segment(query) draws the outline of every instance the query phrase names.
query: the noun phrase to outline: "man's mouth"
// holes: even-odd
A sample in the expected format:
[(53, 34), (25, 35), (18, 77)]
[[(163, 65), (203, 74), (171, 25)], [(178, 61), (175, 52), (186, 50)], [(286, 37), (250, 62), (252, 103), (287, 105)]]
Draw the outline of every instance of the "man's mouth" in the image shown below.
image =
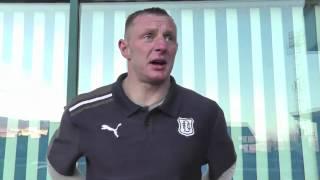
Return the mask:
[(164, 65), (168, 63), (164, 60), (158, 59), (150, 61), (150, 64), (155, 65)]

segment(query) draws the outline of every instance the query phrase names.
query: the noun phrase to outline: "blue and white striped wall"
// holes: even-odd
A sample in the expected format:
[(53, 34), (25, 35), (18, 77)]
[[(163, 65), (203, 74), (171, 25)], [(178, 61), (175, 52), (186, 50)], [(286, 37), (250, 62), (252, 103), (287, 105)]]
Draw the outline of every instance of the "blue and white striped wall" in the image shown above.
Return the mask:
[(47, 179), (46, 158), (46, 153), (49, 139), (58, 126), (63, 108), (66, 102), (66, 86), (68, 43), (69, 9), (69, 4), (0, 4), (0, 179), (7, 180), (42, 180)]

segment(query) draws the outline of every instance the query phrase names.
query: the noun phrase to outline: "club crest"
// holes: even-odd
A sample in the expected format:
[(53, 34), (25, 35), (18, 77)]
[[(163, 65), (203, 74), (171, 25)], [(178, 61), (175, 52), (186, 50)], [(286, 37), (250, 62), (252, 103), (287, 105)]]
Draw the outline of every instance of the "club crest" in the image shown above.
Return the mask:
[(178, 130), (178, 131), (181, 135), (188, 136), (186, 137), (194, 135), (195, 131), (194, 133), (194, 125), (193, 127), (194, 122), (193, 118), (183, 118), (179, 117), (177, 120), (179, 125)]

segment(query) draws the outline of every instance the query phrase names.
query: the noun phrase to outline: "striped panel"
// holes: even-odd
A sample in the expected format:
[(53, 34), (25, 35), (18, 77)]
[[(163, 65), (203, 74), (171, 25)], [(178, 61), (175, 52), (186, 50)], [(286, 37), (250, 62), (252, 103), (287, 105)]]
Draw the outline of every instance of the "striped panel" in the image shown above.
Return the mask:
[[(218, 100), (219, 105), (223, 108), (225, 115), (226, 120), (229, 126), (231, 124), (229, 102), (229, 95), (228, 93), (229, 89), (229, 85), (228, 80), (229, 82), (228, 67), (228, 51), (227, 53), (228, 48), (226, 32), (227, 32), (226, 17), (226, 10), (223, 8), (218, 8), (216, 11), (216, 23), (217, 23), (216, 27), (220, 27), (216, 29), (217, 31), (217, 54), (218, 60), (217, 69), (218, 83), (219, 85), (217, 86), (219, 94), (218, 99), (219, 97), (219, 102)], [(225, 82), (223, 83), (220, 82)]]
[(253, 97), (254, 103), (253, 112), (255, 123), (254, 121), (255, 126), (254, 127), (256, 142), (256, 151), (257, 177), (262, 180), (268, 180), (269, 178), (267, 171), (268, 167), (267, 140), (265, 126), (266, 128), (265, 107), (265, 99), (263, 70), (262, 44), (260, 18), (260, 9), (256, 8), (250, 8), (250, 17), (251, 41), (252, 47), (254, 47), (256, 51), (251, 51), (252, 55), (252, 74), (254, 74), (253, 79), (253, 86), (255, 87), (253, 90)]
[[(230, 126), (236, 128), (231, 128), (231, 136), (234, 142), (235, 147), (242, 147), (241, 128), (241, 114), (240, 81), (240, 68), (239, 55), (238, 24), (237, 9), (231, 8), (227, 8), (226, 11), (227, 35), (227, 40), (228, 48), (227, 46), (228, 54), (228, 67), (229, 87), (228, 92), (229, 100), (230, 107), (229, 105), (230, 121), (231, 121)], [(237, 163), (243, 166), (243, 155), (241, 149), (243, 148), (236, 148), (237, 158)], [(234, 177), (236, 179), (243, 180), (243, 168), (237, 168)]]
[(24, 69), (22, 69), (23, 59), (24, 37), (25, 39), (24, 32), (24, 13), (19, 11), (13, 13), (13, 30), (12, 35), (13, 33), (12, 42), (12, 46), (11, 53), (12, 58), (11, 63), (12, 63), (14, 67), (16, 72), (20, 72)]
[(3, 179), (4, 167), (5, 152), (6, 142), (6, 137), (4, 137), (5, 131), (7, 128), (7, 123), (8, 121), (6, 117), (1, 117), (0, 115), (0, 128), (1, 132), (0, 141), (0, 179)]
[(114, 68), (113, 81), (115, 81), (118, 76), (123, 73), (126, 72), (126, 61), (121, 55), (117, 45), (118, 44), (118, 40), (123, 38), (124, 36), (124, 27), (123, 25), (125, 24), (126, 14), (124, 11), (115, 11), (114, 14), (114, 22), (117, 22), (116, 26), (114, 26), (114, 32), (113, 45), (114, 43), (113, 50), (114, 50), (113, 53), (114, 57), (113, 58), (114, 64), (113, 62)]
[[(291, 59), (294, 53), (294, 49), (290, 47), (291, 40), (290, 38), (286, 38), (288, 34), (292, 34), (293, 25), (292, 14), (292, 7), (287, 7), (282, 9), (282, 16), (283, 22), (282, 20), (283, 28), (283, 42), (285, 57), (284, 55), (285, 60), (284, 61), (286, 69), (286, 77), (287, 101), (288, 111), (293, 112), (297, 111), (297, 105), (296, 92), (294, 88), (294, 82), (296, 81), (295, 64)], [(304, 170), (303, 163), (297, 163), (299, 162), (303, 162), (302, 152), (301, 139), (299, 135), (297, 127), (298, 127), (298, 121), (294, 119), (294, 117), (290, 115), (288, 118), (288, 130), (290, 138), (291, 165), (292, 173), (292, 179), (297, 180), (304, 179)], [(285, 48), (289, 47), (291, 48)]]
[(263, 67), (269, 67), (263, 69), (264, 85), (265, 98), (266, 116), (267, 123), (266, 124), (267, 137), (267, 141), (272, 142), (267, 144), (268, 146), (268, 167), (269, 171), (268, 171), (270, 179), (280, 179), (279, 165), (278, 144), (276, 137), (277, 137), (276, 125), (275, 117), (276, 117), (275, 113), (274, 86), (274, 79), (272, 55), (274, 53), (272, 52), (271, 29), (270, 8), (261, 8), (261, 27), (262, 47)]
[(66, 48), (66, 41), (67, 37), (66, 32), (66, 23), (67, 25), (66, 14), (63, 12), (56, 12), (54, 15), (54, 26), (53, 51), (53, 55), (52, 74), (54, 75), (52, 79), (52, 84), (54, 89), (59, 93), (61, 93), (65, 91), (64, 87), (66, 87), (64, 83), (60, 82), (66, 79), (65, 77), (67, 73), (66, 72), (66, 65), (65, 67), (66, 61), (66, 57), (65, 57), (67, 53)]
[(15, 162), (14, 175), (14, 179), (26, 179), (26, 173), (27, 167), (26, 169), (27, 159), (28, 141), (28, 137), (24, 135), (23, 136), (23, 131), (29, 128), (29, 122), (27, 121), (18, 120), (18, 126), (17, 130), (19, 130), (16, 135), (17, 143), (15, 157), (16, 155)]
[(92, 40), (91, 41), (92, 33), (92, 12), (88, 12), (84, 10), (83, 10), (81, 14), (81, 18), (80, 35), (79, 34), (80, 38), (79, 57), (79, 82), (78, 89), (79, 93), (88, 92), (91, 88), (90, 83), (91, 71), (92, 67), (91, 66), (91, 50), (92, 44), (91, 46)]
[(288, 123), (288, 111), (286, 83), (285, 74), (286, 70), (284, 54), (283, 35), (283, 28), (281, 12), (281, 8), (271, 8), (271, 21), (272, 41), (273, 61), (274, 69), (273, 73), (275, 78), (274, 81), (274, 85), (277, 89), (275, 95), (276, 120), (277, 134), (277, 139), (279, 147), (279, 152), (280, 174), (280, 178), (283, 179), (285, 178), (292, 179), (290, 150), (290, 146)]
[(3, 175), (3, 179), (14, 179), (15, 170), (16, 154), (17, 141), (17, 137), (14, 131), (18, 129), (18, 120), (14, 119), (8, 119), (8, 122), (7, 129), (12, 131), (10, 132), (13, 134), (10, 134), (11, 137), (6, 136), (5, 155), (4, 160)]
[(93, 69), (95, 70), (91, 72), (91, 78), (90, 83), (91, 81), (91, 87), (97, 87), (102, 86), (103, 80), (103, 75), (102, 77), (104, 65), (103, 64), (103, 56), (104, 58), (103, 51), (103, 45), (104, 41), (102, 41), (102, 40), (104, 36), (104, 13), (100, 11), (97, 11), (93, 13), (92, 20), (92, 36), (91, 34), (92, 39), (91, 48), (92, 48), (91, 52), (92, 68)]
[(194, 41), (193, 36), (194, 38), (193, 23), (193, 11), (188, 9), (181, 11), (181, 24), (182, 34), (181, 39), (182, 45), (181, 43), (182, 61), (182, 84), (186, 87), (190, 89), (194, 89), (195, 87), (195, 82), (194, 78), (195, 74), (194, 69), (195, 64), (194, 63)]
[(0, 83), (0, 116), (9, 118), (0, 118), (1, 135), (0, 140), (0, 179), (39, 180), (47, 180), (46, 157), (49, 135), (47, 134), (48, 130), (48, 121), (42, 121), (45, 119), (55, 121), (55, 127), (51, 128), (53, 132), (58, 127), (63, 108), (65, 104), (67, 51), (68, 25), (68, 4), (39, 5), (35, 4), (28, 6), (17, 4), (0, 4)]
[[(48, 130), (49, 130), (48, 133), (49, 133), (48, 138), (50, 143), (50, 140), (58, 128), (59, 127), (59, 123), (55, 122), (50, 122)], [(47, 180), (51, 180), (51, 176), (50, 178), (48, 170), (47, 168), (47, 174), (46, 178)]]
[[(320, 51), (320, 5), (316, 5), (318, 6), (315, 6), (315, 10), (316, 28), (317, 39), (318, 51)], [(320, 172), (320, 151), (318, 151), (316, 157), (317, 155), (317, 159), (318, 175)], [(318, 58), (318, 76), (317, 75), (318, 79), (316, 80), (320, 81), (319, 79), (320, 77), (320, 55), (318, 54), (314, 54), (318, 56), (317, 58)], [(317, 128), (318, 145), (319, 147), (320, 141), (320, 126), (318, 123)], [(318, 92), (317, 95), (319, 95)], [(318, 98), (317, 98), (315, 99), (320, 99)], [(320, 103), (319, 100), (318, 103)]]
[[(315, 12), (316, 26), (317, 42), (318, 47), (318, 51), (320, 51), (320, 44), (319, 46), (320, 42), (320, 5), (316, 5), (315, 8)], [(319, 68), (320, 66), (320, 60), (319, 62)]]
[(193, 28), (195, 33), (194, 34), (194, 47), (198, 47), (194, 49), (194, 85), (195, 85), (194, 89), (199, 93), (204, 96), (206, 92), (206, 83), (205, 85), (206, 80), (205, 71), (204, 72), (205, 66), (205, 46), (204, 37), (205, 39), (204, 32), (204, 10), (202, 9), (196, 9), (195, 11), (194, 9), (193, 20), (194, 18)]
[[(177, 83), (181, 83), (183, 82), (182, 77), (182, 71), (183, 73), (182, 66), (182, 51), (178, 51), (176, 54), (175, 63), (172, 71), (172, 75), (174, 76)], [(182, 21), (181, 15), (181, 11), (176, 9), (170, 9), (171, 14), (175, 21), (177, 28), (177, 33), (178, 49), (181, 48), (182, 42), (182, 31), (180, 27), (181, 27)]]
[(4, 44), (4, 35), (3, 37), (4, 31), (4, 13), (0, 11), (0, 62), (2, 62), (4, 58), (3, 50)]
[[(106, 84), (107, 84), (113, 81), (114, 80), (113, 76), (114, 72), (114, 61), (113, 63), (114, 52), (113, 48), (116, 46), (115, 41), (113, 36), (111, 36), (105, 35), (103, 41), (104, 39), (104, 46), (103, 50), (105, 54), (104, 53), (103, 62), (103, 68), (104, 66), (103, 73), (103, 83)], [(113, 31), (116, 25), (114, 15), (114, 13), (109, 11), (104, 11), (104, 34), (113, 34)]]
[[(47, 135), (42, 135), (39, 139), (38, 154), (34, 153), (39, 156), (38, 157), (37, 170), (37, 178), (33, 178), (35, 179), (42, 180), (46, 180), (47, 172), (47, 149), (49, 142), (49, 136), (51, 137), (48, 133), (53, 130), (56, 130), (54, 129), (50, 129), (50, 122), (48, 121), (41, 121), (40, 124), (40, 130), (42, 130), (46, 131)], [(58, 124), (59, 126), (59, 123), (55, 123)]]
[[(37, 135), (33, 135), (36, 137), (32, 137), (32, 135), (28, 137), (27, 153), (26, 170), (26, 179), (37, 179), (38, 175), (38, 169), (39, 165), (40, 165), (38, 160), (39, 148), (39, 138)], [(33, 130), (35, 131), (40, 130), (40, 122), (38, 121), (30, 121), (29, 128), (29, 130)]]
[[(241, 47), (239, 54), (239, 58), (240, 64), (239, 62), (240, 76), (240, 96), (242, 105), (241, 106), (241, 119), (247, 123), (248, 129), (242, 129), (241, 132), (242, 140), (241, 145), (245, 141), (249, 142), (253, 140), (248, 137), (249, 136), (248, 132), (250, 131), (253, 132), (254, 128), (254, 118), (253, 109), (254, 105), (253, 96), (253, 84), (252, 61), (251, 51), (252, 49), (251, 43), (250, 20), (250, 8), (238, 8), (238, 32), (241, 32), (241, 34), (238, 39), (239, 39), (239, 47)], [(256, 151), (255, 153), (256, 145), (254, 144), (245, 144), (241, 150), (248, 153), (243, 153), (243, 169), (257, 169), (256, 158)], [(244, 171), (243, 176), (244, 179), (257, 179), (257, 171)], [(252, 163), (245, 163), (250, 161)]]
[(217, 45), (216, 18), (216, 14), (214, 9), (205, 9), (204, 12), (204, 29), (205, 43), (204, 41), (205, 47), (205, 66), (206, 88), (206, 96), (217, 101), (219, 101), (218, 97), (219, 95), (218, 88), (218, 76), (217, 71), (218, 73), (217, 56)]
[[(25, 23), (23, 24), (24, 28), (24, 41), (22, 69), (34, 82), (37, 79), (32, 79), (35, 77), (33, 72), (32, 71), (32, 63), (34, 55), (34, 50), (33, 46), (37, 46), (37, 45), (33, 40), (38, 36), (33, 33), (34, 30), (37, 30), (35, 23), (34, 13), (28, 12), (24, 12), (24, 21)], [(38, 57), (37, 60), (40, 66), (42, 61), (41, 60), (40, 62)], [(39, 41), (39, 45), (44, 42)], [(42, 35), (40, 34), (39, 38), (41, 38)], [(39, 79), (41, 79), (41, 76), (39, 76)], [(42, 52), (38, 54), (43, 54)]]
[(312, 115), (309, 111), (313, 108), (311, 106), (310, 87), (309, 70), (307, 58), (306, 45), (303, 14), (303, 9), (299, 7), (292, 7), (293, 24), (294, 42), (296, 46), (294, 46), (295, 51), (296, 75), (298, 80), (297, 83), (297, 90), (299, 110), (300, 117), (299, 120), (302, 131), (301, 137), (302, 141), (303, 157), (304, 165), (305, 179), (319, 179), (319, 173), (317, 169), (316, 156), (316, 145), (314, 139), (315, 129), (313, 128)]
[(42, 12), (36, 12), (34, 13), (33, 26), (33, 40), (30, 42), (33, 42), (32, 51), (32, 64), (31, 62), (32, 68), (31, 75), (33, 80), (37, 82), (39, 82), (44, 76), (44, 72), (43, 68), (44, 64), (44, 54), (45, 50), (44, 48), (45, 26), (45, 14)]
[[(2, 34), (3, 39), (2, 43), (7, 45), (1, 47), (4, 48), (1, 50), (2, 54), (2, 59), (1, 57), (0, 62), (2, 62), (2, 64), (9, 64), (12, 58), (11, 53), (12, 46), (13, 42), (12, 40), (13, 26), (13, 15), (12, 13), (8, 13), (5, 11), (1, 11), (3, 15), (3, 24), (2, 28), (3, 36)], [(5, 27), (7, 28), (4, 28)]]

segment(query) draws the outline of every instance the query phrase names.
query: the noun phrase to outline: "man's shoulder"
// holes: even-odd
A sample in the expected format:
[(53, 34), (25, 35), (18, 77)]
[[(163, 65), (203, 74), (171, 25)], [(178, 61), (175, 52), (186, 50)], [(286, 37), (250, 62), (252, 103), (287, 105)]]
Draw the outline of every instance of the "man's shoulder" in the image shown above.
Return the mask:
[(179, 93), (182, 97), (182, 101), (186, 101), (190, 102), (197, 103), (200, 105), (209, 105), (218, 106), (216, 102), (213, 100), (193, 90), (178, 85)]
[(113, 84), (111, 84), (109, 85), (103, 86), (93, 90), (86, 93), (81, 94), (75, 97), (65, 108), (70, 112), (80, 109), (84, 107), (95, 105), (95, 104), (107, 99), (110, 99), (112, 96), (112, 88)]

